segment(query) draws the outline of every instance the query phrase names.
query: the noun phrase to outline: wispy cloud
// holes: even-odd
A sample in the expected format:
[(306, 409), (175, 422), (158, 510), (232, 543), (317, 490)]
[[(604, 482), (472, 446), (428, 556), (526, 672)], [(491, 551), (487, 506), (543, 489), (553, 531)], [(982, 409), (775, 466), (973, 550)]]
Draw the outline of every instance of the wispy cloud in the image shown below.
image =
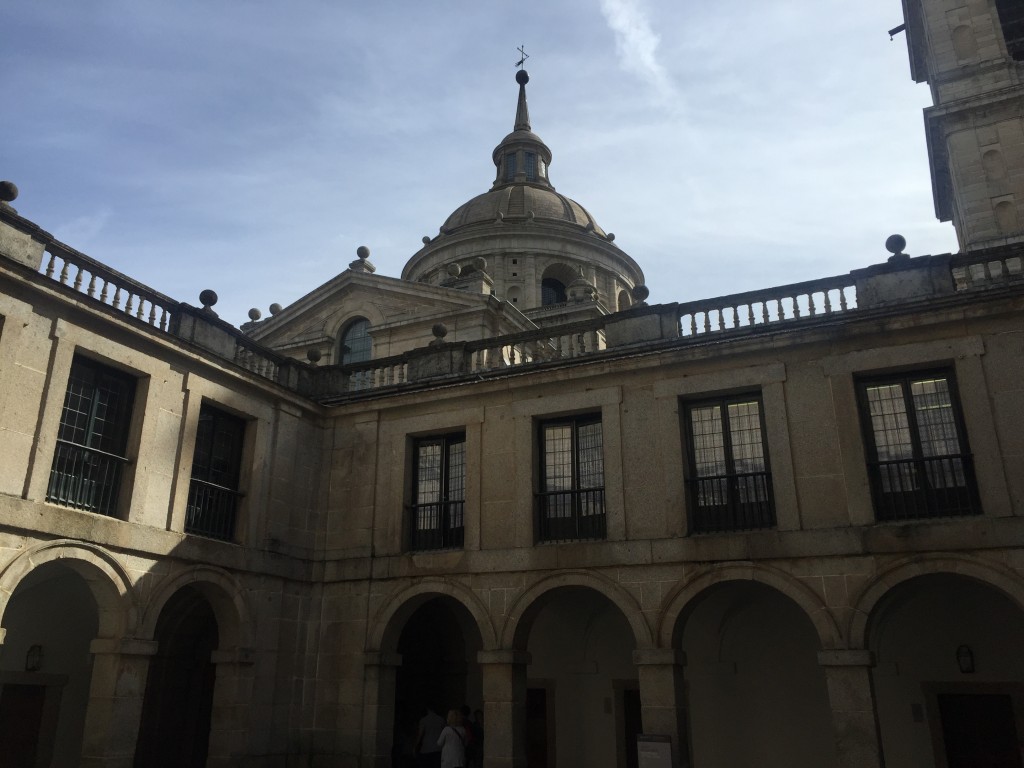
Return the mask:
[(657, 59), (656, 54), (661, 39), (653, 30), (645, 10), (637, 0), (601, 0), (601, 10), (606, 22), (615, 35), (617, 52), (622, 66), (647, 81), (661, 97), (667, 98), (675, 96), (675, 87), (666, 71)]

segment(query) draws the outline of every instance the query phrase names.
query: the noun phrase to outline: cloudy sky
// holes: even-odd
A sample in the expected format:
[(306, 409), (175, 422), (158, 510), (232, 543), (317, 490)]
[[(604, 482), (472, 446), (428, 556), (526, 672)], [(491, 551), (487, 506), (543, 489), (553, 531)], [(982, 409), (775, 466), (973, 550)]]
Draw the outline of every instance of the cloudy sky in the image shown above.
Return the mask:
[(494, 173), (490, 152), (514, 123), (516, 46), (526, 44), (532, 126), (553, 150), (551, 180), (559, 191), (581, 202), (645, 270), (653, 302), (684, 301), (838, 274), (885, 259), (884, 238), (900, 231), (914, 255), (957, 250), (953, 228), (934, 219), (921, 115), (929, 90), (910, 81), (904, 37), (889, 42), (886, 30), (902, 22), (900, 0), (452, 0), (273, 0), (13, 0), (0, 6), (0, 174), (19, 185), (18, 211), (72, 246), (179, 300), (197, 304), (200, 289), (216, 289), (222, 318), (242, 323), (249, 307), (291, 302), (344, 269), (364, 243), (380, 273), (397, 277), (404, 263), (460, 203), (488, 189)]

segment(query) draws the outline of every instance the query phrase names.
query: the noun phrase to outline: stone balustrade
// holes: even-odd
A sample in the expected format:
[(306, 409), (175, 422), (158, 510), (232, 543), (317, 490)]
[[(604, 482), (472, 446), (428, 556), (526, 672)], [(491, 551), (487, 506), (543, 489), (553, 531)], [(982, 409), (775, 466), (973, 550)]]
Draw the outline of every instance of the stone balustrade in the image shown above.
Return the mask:
[(168, 330), (177, 302), (81, 253), (52, 240), (46, 247), (41, 270), (42, 274), (117, 311), (164, 331)]

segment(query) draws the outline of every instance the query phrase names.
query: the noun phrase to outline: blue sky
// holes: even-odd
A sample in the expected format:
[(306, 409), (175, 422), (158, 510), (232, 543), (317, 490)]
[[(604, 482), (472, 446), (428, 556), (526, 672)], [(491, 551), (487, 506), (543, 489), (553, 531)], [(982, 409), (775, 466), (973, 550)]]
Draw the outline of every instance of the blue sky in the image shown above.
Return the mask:
[(18, 211), (78, 249), (179, 300), (196, 304), (203, 288), (217, 290), (221, 317), (240, 324), (249, 308), (289, 303), (345, 269), (363, 243), (381, 274), (398, 276), (404, 263), (459, 204), (490, 187), (492, 148), (513, 127), (517, 45), (526, 44), (532, 126), (553, 150), (551, 180), (559, 191), (581, 202), (645, 271), (653, 302), (685, 301), (837, 274), (884, 260), (887, 235), (902, 232), (912, 255), (956, 251), (954, 231), (934, 218), (921, 112), (929, 102), (928, 88), (910, 81), (904, 37), (890, 42), (885, 31), (903, 21), (900, 0), (521, 0), (518, 4), (461, 0), (351, 2), (302, 0), (8, 0), (0, 9), (0, 176), (19, 185)]

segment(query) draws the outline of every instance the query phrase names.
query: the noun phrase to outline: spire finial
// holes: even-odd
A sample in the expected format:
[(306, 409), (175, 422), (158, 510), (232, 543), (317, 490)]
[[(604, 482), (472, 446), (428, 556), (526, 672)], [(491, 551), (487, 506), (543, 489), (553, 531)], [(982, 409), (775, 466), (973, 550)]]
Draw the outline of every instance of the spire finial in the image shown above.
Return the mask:
[(517, 49), (520, 54), (520, 59), (515, 66), (519, 69), (523, 69), (525, 62), (529, 57), (529, 55), (525, 53), (524, 45), (520, 45)]
[(529, 81), (529, 76), (527, 72), (523, 67), (525, 62), (529, 55), (525, 53), (524, 46), (520, 46), (518, 50), (521, 56), (520, 60), (515, 64), (518, 69), (516, 73), (516, 80), (520, 87), (517, 108), (514, 130), (521, 130), (530, 131), (531, 129), (526, 97), (525, 86)]

